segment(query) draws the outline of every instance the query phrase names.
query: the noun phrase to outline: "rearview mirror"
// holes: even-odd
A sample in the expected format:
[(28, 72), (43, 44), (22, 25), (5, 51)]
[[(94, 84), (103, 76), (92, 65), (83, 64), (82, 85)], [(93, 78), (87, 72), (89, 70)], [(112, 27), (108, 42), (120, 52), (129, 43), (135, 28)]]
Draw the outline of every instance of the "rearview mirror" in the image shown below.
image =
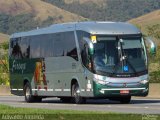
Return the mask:
[(156, 54), (156, 46), (152, 39), (153, 38), (147, 37), (146, 40), (149, 45), (149, 52), (152, 54)]

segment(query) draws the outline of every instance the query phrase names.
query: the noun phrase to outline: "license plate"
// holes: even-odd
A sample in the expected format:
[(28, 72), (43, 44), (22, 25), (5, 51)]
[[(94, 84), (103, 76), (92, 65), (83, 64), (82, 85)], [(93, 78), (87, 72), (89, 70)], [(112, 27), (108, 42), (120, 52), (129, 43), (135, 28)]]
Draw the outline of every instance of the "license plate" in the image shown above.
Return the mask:
[(129, 90), (120, 90), (120, 94), (129, 94)]

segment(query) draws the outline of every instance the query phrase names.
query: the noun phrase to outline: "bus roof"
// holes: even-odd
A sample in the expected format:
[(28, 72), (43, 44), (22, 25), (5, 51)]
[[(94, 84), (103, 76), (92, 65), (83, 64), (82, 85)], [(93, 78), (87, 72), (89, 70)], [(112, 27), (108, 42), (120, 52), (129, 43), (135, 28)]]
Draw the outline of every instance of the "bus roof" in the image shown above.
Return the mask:
[(22, 32), (13, 34), (12, 33), (11, 38), (22, 37), (26, 36), (30, 36), (44, 34), (54, 33), (61, 32), (69, 31), (80, 30), (88, 32), (92, 34), (97, 34), (114, 35), (133, 34), (139, 34), (141, 33), (140, 30), (133, 25), (129, 23), (121, 22), (107, 22), (103, 21), (105, 22), (75, 22), (69, 23), (55, 24), (48, 27), (44, 28), (37, 29), (26, 32)]

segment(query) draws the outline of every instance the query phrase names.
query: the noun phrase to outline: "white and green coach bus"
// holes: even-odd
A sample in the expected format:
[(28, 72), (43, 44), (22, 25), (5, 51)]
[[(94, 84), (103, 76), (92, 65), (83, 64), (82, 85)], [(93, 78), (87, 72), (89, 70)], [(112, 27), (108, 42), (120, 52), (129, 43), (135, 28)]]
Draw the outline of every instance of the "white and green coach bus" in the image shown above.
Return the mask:
[[(149, 90), (148, 85), (149, 87), (148, 63), (145, 43), (142, 34), (139, 29), (129, 23), (115, 22), (77, 22), (73, 23), (68, 23), (52, 25), (48, 27), (27, 32), (16, 33), (11, 36), (9, 47), (9, 56), (10, 78), (11, 93), (17, 95), (24, 95), (27, 102), (40, 102), (43, 98), (50, 97), (58, 97), (64, 102), (69, 102), (71, 101), (77, 104), (84, 103), (87, 98), (93, 98), (97, 99), (102, 98), (106, 98), (112, 100), (117, 100), (123, 103), (129, 103), (131, 99), (131, 96), (147, 96)], [(154, 52), (154, 45), (152, 45), (152, 49)]]

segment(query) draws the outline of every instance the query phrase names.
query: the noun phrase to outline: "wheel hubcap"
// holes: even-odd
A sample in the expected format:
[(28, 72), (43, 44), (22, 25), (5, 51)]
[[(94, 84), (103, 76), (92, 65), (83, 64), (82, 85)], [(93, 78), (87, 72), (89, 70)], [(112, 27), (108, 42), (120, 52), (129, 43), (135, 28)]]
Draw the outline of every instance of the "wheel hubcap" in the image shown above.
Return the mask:
[(75, 98), (75, 101), (78, 102), (79, 100), (80, 95), (80, 91), (78, 87), (76, 87), (75, 90), (74, 94)]
[(28, 86), (26, 89), (26, 98), (29, 99), (29, 98), (31, 94), (30, 95), (30, 90)]

